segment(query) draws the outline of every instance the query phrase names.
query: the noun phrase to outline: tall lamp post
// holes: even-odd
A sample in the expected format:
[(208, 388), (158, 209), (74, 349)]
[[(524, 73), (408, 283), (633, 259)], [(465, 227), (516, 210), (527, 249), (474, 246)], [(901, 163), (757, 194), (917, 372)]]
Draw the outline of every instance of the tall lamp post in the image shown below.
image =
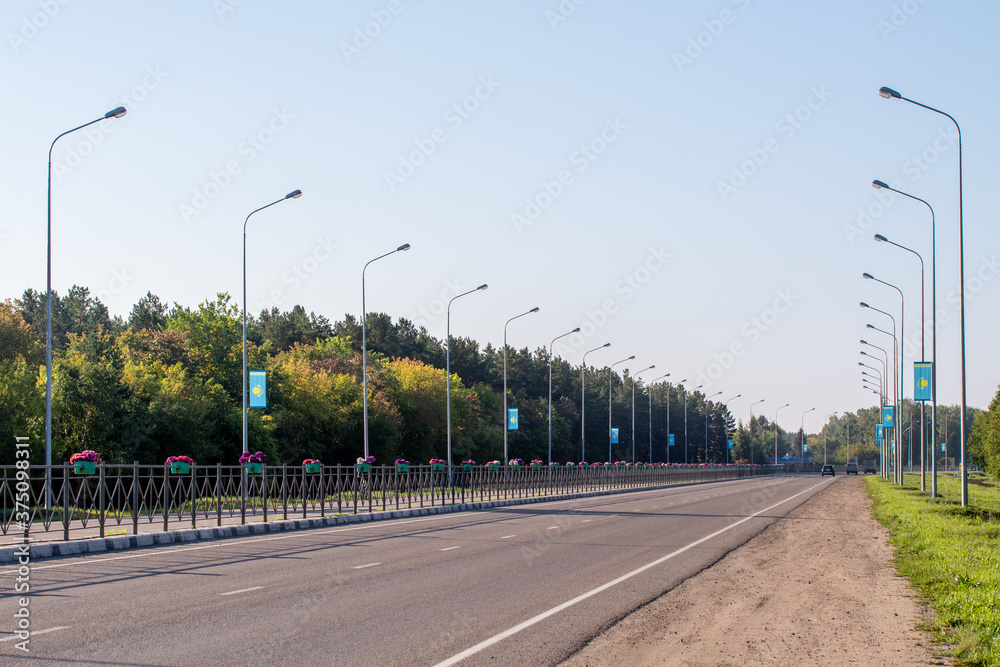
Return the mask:
[(504, 453), (503, 460), (505, 464), (508, 460), (508, 432), (509, 420), (507, 402), (507, 326), (514, 320), (519, 318), (539, 311), (539, 307), (535, 307), (527, 311), (515, 316), (506, 321), (504, 328), (503, 367), (503, 407), (504, 439)]
[[(896, 362), (897, 355), (896, 354), (897, 343), (895, 333), (895, 322), (892, 334), (869, 323), (865, 327), (891, 337), (893, 341), (893, 348), (894, 352), (893, 357), (893, 391), (892, 406), (898, 405), (898, 386), (899, 382), (898, 377), (898, 366)], [(893, 450), (894, 445), (890, 444), (885, 447), (888, 453), (892, 456), (893, 460), (895, 458)], [(898, 418), (898, 409), (893, 409), (896, 414), (894, 421)], [(883, 443), (888, 438), (883, 435)], [(895, 435), (891, 434), (889, 437), (895, 439)], [(885, 381), (888, 382), (888, 373)], [(893, 432), (895, 429), (895, 424), (893, 424)]]
[[(684, 426), (685, 458), (685, 464), (688, 464), (688, 440), (687, 417), (687, 400), (688, 392), (685, 387), (684, 394)], [(696, 391), (704, 386), (700, 384), (691, 391)]]
[(777, 466), (778, 454), (778, 431), (777, 416), (779, 411), (784, 408), (790, 406), (790, 403), (786, 403), (785, 405), (778, 407), (775, 411), (775, 419), (774, 423), (775, 429), (775, 453), (774, 462)]
[[(890, 240), (880, 234), (875, 234), (874, 239), (879, 242), (884, 242), (913, 254), (919, 259), (921, 270), (921, 333), (920, 337), (921, 341), (921, 361), (925, 361), (925, 349), (924, 342), (926, 325), (924, 305), (925, 303), (924, 284), (925, 280), (924, 275), (924, 261), (921, 254), (907, 247)], [(926, 493), (926, 478), (924, 428), (924, 401), (920, 400), (920, 448), (921, 454), (920, 458), (921, 466), (921, 491)], [(911, 474), (912, 472), (912, 460), (911, 462)]]
[(451, 422), (450, 415), (451, 411), (450, 390), (450, 348), (451, 344), (450, 329), (450, 312), (451, 304), (457, 299), (475, 292), (487, 289), (489, 284), (483, 284), (478, 287), (458, 295), (449, 300), (447, 308), (446, 326), (447, 330), (446, 361), (446, 409), (447, 431), (447, 455), (448, 477), (448, 485), (451, 486), (452, 478), (451, 433)]
[(753, 466), (753, 446), (752, 433), (753, 419), (752, 410), (754, 406), (765, 401), (765, 399), (761, 399), (751, 404), (749, 411), (750, 417), (749, 429), (750, 449), (750, 462)]
[(710, 396), (706, 396), (705, 401), (705, 454), (704, 463), (708, 464), (708, 426), (709, 408), (708, 403), (709, 399), (724, 393), (720, 391)]
[(247, 403), (248, 397), (247, 384), (248, 380), (247, 367), (247, 299), (246, 276), (246, 232), (247, 224), (251, 216), (258, 212), (284, 201), (291, 199), (296, 199), (302, 196), (302, 191), (297, 189), (291, 192), (282, 198), (253, 211), (246, 217), (243, 228), (243, 272), (242, 281), (243, 289), (242, 318), (243, 322), (242, 331), (242, 403), (243, 407), (242, 424), (242, 451), (248, 451), (248, 408)]
[(51, 143), (48, 155), (47, 208), (46, 309), (46, 392), (45, 415), (45, 454), (46, 476), (46, 508), (51, 505), (52, 428), (52, 299), (52, 152), (57, 141), (64, 136), (106, 119), (119, 119), (127, 114), (125, 107), (117, 107), (99, 118), (59, 134)]
[(362, 313), (363, 363), (363, 418), (364, 452), (365, 459), (369, 456), (368, 409), (367, 374), (366, 320), (365, 277), (366, 270), (369, 265), (374, 262), (397, 252), (406, 251), (410, 249), (410, 244), (406, 243), (387, 253), (385, 253), (371, 260), (364, 265), (362, 275)]
[(586, 356), (592, 352), (602, 349), (610, 347), (612, 343), (608, 342), (601, 346), (591, 349), (584, 353), (582, 362), (581, 377), (581, 462), (586, 462), (585, 451), (585, 375), (587, 367), (586, 364)]
[[(670, 463), (670, 452), (669, 448), (670, 444), (670, 415), (669, 390), (670, 386), (667, 382), (667, 438), (667, 451), (668, 463)], [(688, 381), (686, 378), (677, 383), (680, 387), (681, 386)], [(682, 389), (683, 392), (683, 386)]]
[(655, 368), (655, 364), (632, 374), (631, 381), (632, 379), (632, 463), (635, 464), (635, 386), (635, 378), (641, 373)]
[[(649, 454), (649, 461), (651, 464), (653, 459), (652, 450), (652, 429), (653, 425), (652, 412), (652, 388), (655, 383), (660, 380), (668, 377), (672, 374), (668, 373), (658, 377), (651, 381), (650, 382), (650, 388), (648, 393), (649, 403), (649, 421), (650, 431)], [(668, 438), (667, 449), (669, 449), (669, 429), (668, 432)], [(668, 415), (669, 413), (669, 402), (668, 404)]]
[[(958, 133), (959, 191), (959, 244), (960, 254), (959, 258), (960, 274), (959, 278), (961, 343), (961, 407), (960, 418), (961, 440), (961, 506), (968, 506), (968, 498), (965, 415), (966, 411), (966, 341), (965, 308), (964, 253), (964, 231), (961, 129), (956, 120), (945, 112), (905, 97), (893, 89), (883, 86), (878, 91), (880, 96), (887, 99), (900, 99), (944, 116), (951, 120), (955, 125)], [(933, 381), (932, 391), (936, 391), (936, 376)], [(932, 315), (936, 320), (936, 310), (932, 309)]]
[(817, 408), (813, 407), (808, 410), (803, 412), (801, 416), (800, 423), (800, 457), (802, 457), (802, 464), (804, 468), (805, 458), (804, 435), (804, 415), (816, 409)]
[(613, 462), (612, 455), (612, 442), (613, 438), (612, 423), (612, 402), (613, 388), (612, 384), (613, 378), (613, 368), (618, 365), (635, 359), (635, 354), (629, 357), (613, 364), (609, 368), (609, 453), (608, 462)]
[[(931, 423), (931, 434), (929, 446), (929, 454), (931, 469), (931, 497), (937, 497), (937, 471), (936, 458), (934, 450), (936, 435), (936, 390), (937, 386), (936, 377), (936, 312), (936, 224), (934, 211), (930, 204), (923, 199), (891, 187), (879, 180), (873, 180), (872, 185), (877, 189), (887, 189), (924, 204), (931, 212), (932, 244), (932, 344), (931, 389), (932, 412)], [(922, 360), (923, 358), (923, 332), (922, 334)], [(920, 458), (923, 462), (924, 453)], [(923, 411), (923, 401), (920, 407)], [(922, 305), (924, 300), (922, 295)]]
[(899, 391), (898, 404), (894, 416), (897, 447), (896, 448), (897, 470), (896, 476), (898, 484), (902, 485), (903, 481), (902, 470), (902, 463), (901, 428), (903, 403), (905, 395), (904, 379), (905, 375), (904, 371), (905, 335), (905, 305), (903, 291), (895, 285), (879, 279), (868, 273), (864, 273), (863, 277), (895, 289), (899, 294), (901, 301), (901, 310), (899, 344)]
[(555, 341), (567, 336), (580, 332), (580, 327), (578, 327), (570, 331), (554, 338), (550, 344), (548, 358), (549, 381), (548, 384), (548, 463), (551, 464), (552, 460), (552, 365), (552, 352)]

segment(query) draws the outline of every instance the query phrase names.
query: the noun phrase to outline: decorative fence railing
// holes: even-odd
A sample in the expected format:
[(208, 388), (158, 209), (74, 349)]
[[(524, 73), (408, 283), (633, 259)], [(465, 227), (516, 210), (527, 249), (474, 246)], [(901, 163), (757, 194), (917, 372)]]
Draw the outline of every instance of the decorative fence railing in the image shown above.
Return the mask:
[(258, 470), (242, 466), (193, 466), (185, 473), (172, 472), (170, 466), (101, 464), (94, 467), (92, 474), (80, 474), (72, 464), (57, 466), (33, 466), (26, 470), (10, 465), (0, 466), (0, 535), (44, 534), (44, 539), (70, 539), (70, 529), (95, 529), (101, 538), (108, 530), (136, 534), (149, 525), (169, 530), (171, 526), (208, 527), (236, 521), (302, 518), (513, 498), (547, 496), (592, 491), (649, 487), (676, 483), (730, 479), (781, 473), (784, 467), (739, 465), (715, 466), (522, 466), (451, 466), (411, 465), (405, 471), (393, 466), (370, 466), (366, 471), (353, 466), (322, 466), (314, 473), (303, 466), (261, 465)]

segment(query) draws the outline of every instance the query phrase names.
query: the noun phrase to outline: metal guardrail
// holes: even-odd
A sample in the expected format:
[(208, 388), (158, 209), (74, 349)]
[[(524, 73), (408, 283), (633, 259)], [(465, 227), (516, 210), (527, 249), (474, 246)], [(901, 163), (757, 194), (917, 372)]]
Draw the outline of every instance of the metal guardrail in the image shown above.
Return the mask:
[(602, 490), (650, 487), (676, 483), (730, 479), (782, 473), (783, 466), (634, 466), (485, 467), (412, 465), (404, 472), (393, 466), (372, 466), (365, 472), (353, 466), (324, 466), (315, 474), (300, 466), (263, 466), (258, 474), (242, 466), (191, 466), (187, 473), (172, 473), (169, 465), (97, 465), (93, 474), (78, 474), (69, 463), (55, 466), (33, 466), (26, 470), (12, 465), (0, 466), (0, 534), (25, 536), (43, 534), (44, 538), (70, 540), (70, 530), (96, 528), (100, 538), (109, 530), (139, 534), (141, 527), (156, 526), (169, 531), (171, 523), (192, 527), (222, 526), (224, 519), (245, 524), (248, 517), (261, 520), (317, 517), (503, 499), (547, 496)]

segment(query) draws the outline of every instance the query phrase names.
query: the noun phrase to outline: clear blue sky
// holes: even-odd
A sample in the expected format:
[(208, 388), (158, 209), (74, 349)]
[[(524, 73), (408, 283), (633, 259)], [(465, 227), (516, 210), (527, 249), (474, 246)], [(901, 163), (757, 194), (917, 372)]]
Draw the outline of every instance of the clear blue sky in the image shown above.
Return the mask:
[(579, 325), (587, 336), (565, 339), (556, 352), (576, 365), (586, 349), (613, 343), (587, 361), (600, 366), (636, 354), (633, 370), (657, 364), (644, 378), (705, 379), (744, 418), (751, 400), (766, 399), (757, 414), (790, 402), (778, 421), (791, 430), (807, 409), (806, 430), (816, 431), (828, 413), (873, 405), (876, 396), (860, 389), (859, 338), (891, 348), (887, 337), (864, 330), (867, 322), (888, 328), (888, 318), (858, 308), (859, 300), (898, 314), (897, 293), (860, 277), (865, 270), (905, 291), (907, 339), (919, 331), (919, 267), (915, 257), (871, 239), (876, 231), (925, 254), (930, 319), (930, 225), (926, 208), (898, 196), (884, 207), (869, 183), (876, 177), (932, 202), (938, 219), (939, 400), (959, 402), (957, 146), (946, 118), (875, 93), (881, 84), (953, 114), (962, 125), (964, 144), (969, 405), (986, 408), (1000, 380), (996, 332), (1000, 327), (1000, 229), (992, 215), (997, 102), (991, 75), (999, 64), (996, 3), (851, 0), (837, 3), (743, 0), (706, 3), (610, 2), (237, 2), (73, 2), (8, 0), (2, 6), (5, 151), (0, 166), (4, 214), (0, 222), (0, 298), (17, 298), (25, 288), (45, 289), (45, 155), (54, 136), (124, 103), (129, 115), (62, 139), (55, 149), (53, 286), (86, 285), (120, 316), (147, 291), (190, 307), (225, 290), (241, 302), (241, 228), (246, 214), (300, 187), (305, 195), (252, 217), (248, 235), (248, 304), (253, 313), (272, 303), (286, 310), (297, 304), (335, 320), (361, 310), (361, 269), (366, 261), (407, 241), (414, 247), (368, 268), (368, 309), (412, 319), (444, 339), (443, 303), (459, 290), (490, 286), (453, 304), (452, 334), (500, 344), (506, 319), (538, 305), (542, 311), (511, 324), (509, 343), (534, 348)]

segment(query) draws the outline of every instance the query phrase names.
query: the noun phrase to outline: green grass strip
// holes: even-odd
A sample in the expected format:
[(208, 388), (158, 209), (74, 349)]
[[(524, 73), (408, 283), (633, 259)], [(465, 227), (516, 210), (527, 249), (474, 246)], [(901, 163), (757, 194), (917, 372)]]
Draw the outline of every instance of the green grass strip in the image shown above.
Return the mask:
[(936, 640), (954, 646), (954, 654), (960, 665), (1000, 665), (1000, 492), (1000, 483), (983, 475), (969, 475), (969, 508), (960, 507), (960, 482), (955, 476), (938, 474), (939, 499), (931, 499), (919, 489), (920, 475), (906, 475), (903, 488), (876, 476), (865, 478), (866, 488), (872, 498), (874, 517), (888, 528), (895, 551), (895, 562), (898, 573), (908, 578), (917, 591), (930, 602), (939, 617), (930, 628)]

